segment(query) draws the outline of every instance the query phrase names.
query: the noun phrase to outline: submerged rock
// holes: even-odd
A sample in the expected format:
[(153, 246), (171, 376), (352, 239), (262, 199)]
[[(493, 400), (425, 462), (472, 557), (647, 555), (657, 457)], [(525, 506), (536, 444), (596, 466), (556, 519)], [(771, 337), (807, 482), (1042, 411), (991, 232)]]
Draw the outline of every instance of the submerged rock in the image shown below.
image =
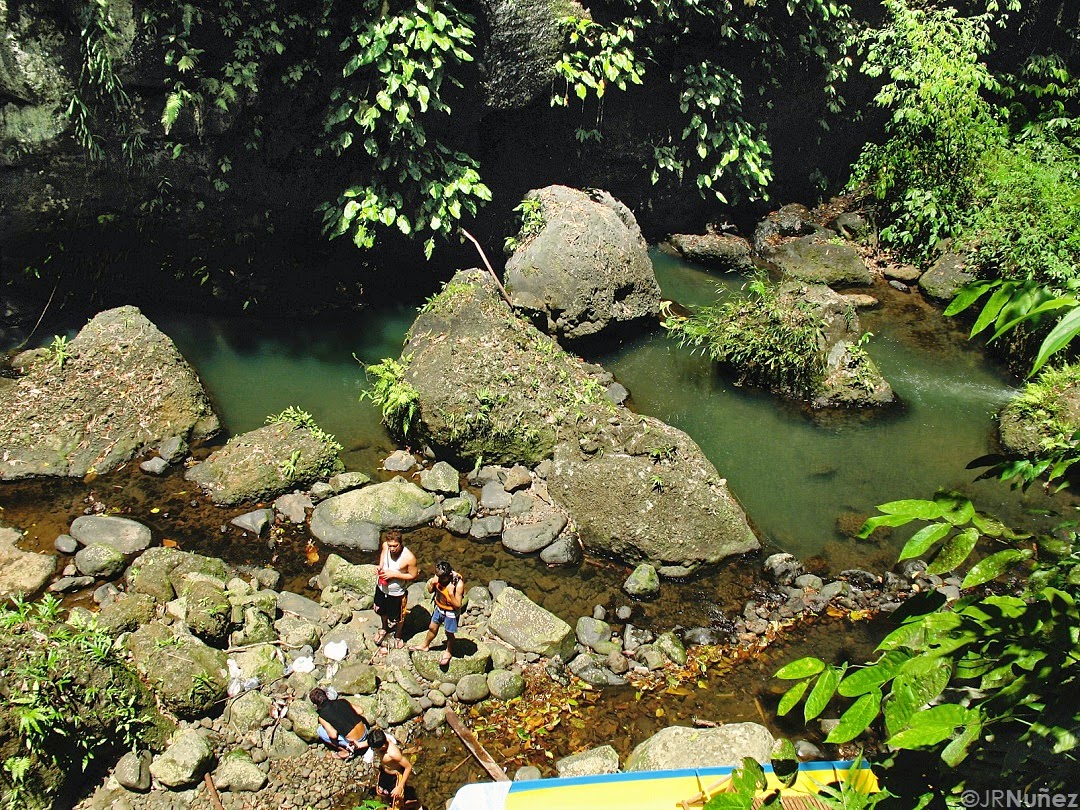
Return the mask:
[(521, 234), (522, 241), (505, 265), (505, 284), (515, 308), (530, 313), (543, 324), (544, 331), (560, 339), (578, 339), (597, 335), (612, 325), (657, 316), (661, 295), (642, 234), (630, 210), (605, 192), (588, 193), (557, 185), (529, 192), (525, 200), (540, 203), (532, 221), (526, 213), (525, 230), (535, 223), (534, 232)]
[(710, 234), (672, 234), (667, 241), (687, 260), (719, 269), (728, 272), (744, 272), (753, 268), (750, 243), (742, 237), (726, 234), (708, 233)]
[(219, 422), (196, 375), (169, 338), (162, 333), (135, 307), (122, 307), (97, 314), (64, 349), (67, 357), (61, 362), (58, 355), (41, 357), (29, 365), (14, 385), (0, 387), (0, 411), (6, 415), (0, 424), (0, 479), (10, 480), (34, 476), (82, 477), (91, 472), (99, 474), (111, 471), (136, 455), (142, 449), (178, 435), (190, 441), (200, 441), (219, 431)]

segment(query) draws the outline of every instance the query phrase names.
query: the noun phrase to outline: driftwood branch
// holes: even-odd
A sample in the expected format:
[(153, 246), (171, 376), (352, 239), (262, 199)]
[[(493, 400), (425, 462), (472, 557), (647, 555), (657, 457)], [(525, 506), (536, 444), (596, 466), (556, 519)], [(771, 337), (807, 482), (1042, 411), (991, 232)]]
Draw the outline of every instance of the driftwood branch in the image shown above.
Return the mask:
[(508, 305), (512, 306), (511, 299), (503, 285), (499, 279), (480, 244), (477, 239), (470, 234), (466, 229), (460, 228), (461, 232), (475, 247), (480, 255), (485, 266), (497, 287), (502, 297)]
[(459, 716), (452, 709), (446, 709), (445, 715), (448, 724), (458, 736), (469, 751), (495, 781), (510, 781), (506, 775), (480, 743), (468, 727), (464, 725)]

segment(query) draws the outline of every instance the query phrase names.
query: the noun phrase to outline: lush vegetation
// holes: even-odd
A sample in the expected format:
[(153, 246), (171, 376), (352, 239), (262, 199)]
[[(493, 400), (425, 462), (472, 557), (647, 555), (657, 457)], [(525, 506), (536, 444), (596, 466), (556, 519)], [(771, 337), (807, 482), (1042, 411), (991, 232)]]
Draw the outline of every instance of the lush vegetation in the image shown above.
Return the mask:
[(89, 615), (85, 621), (70, 615), (65, 622), (60, 601), (48, 595), (35, 603), (17, 600), (0, 608), (0, 660), (5, 676), (0, 687), (4, 709), (0, 710), (0, 723), (11, 732), (0, 770), (0, 782), (9, 810), (48, 806), (65, 780), (83, 773), (93, 760), (111, 756), (126, 747), (160, 745), (166, 732), (164, 721), (156, 712), (151, 696), (114, 646), (114, 639), (96, 627)]

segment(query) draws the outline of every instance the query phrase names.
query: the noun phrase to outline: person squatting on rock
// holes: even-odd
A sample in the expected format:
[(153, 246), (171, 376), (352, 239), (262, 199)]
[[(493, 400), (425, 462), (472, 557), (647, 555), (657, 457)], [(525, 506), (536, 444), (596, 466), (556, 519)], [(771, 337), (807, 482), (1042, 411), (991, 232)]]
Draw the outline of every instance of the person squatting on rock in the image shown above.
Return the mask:
[(448, 561), (441, 560), (436, 563), (436, 573), (427, 583), (427, 590), (434, 595), (434, 609), (425, 641), (415, 650), (428, 650), (438, 631), (440, 624), (444, 624), (446, 633), (446, 648), (439, 662), (440, 666), (446, 666), (450, 663), (453, 653), (454, 635), (458, 629), (458, 613), (461, 607), (464, 593), (464, 582), (459, 573), (453, 570)]
[(325, 690), (321, 688), (314, 688), (309, 694), (309, 700), (317, 709), (319, 720), (318, 736), (322, 741), (335, 750), (334, 756), (340, 759), (346, 759), (359, 754), (366, 754), (370, 744), (369, 724), (348, 699), (344, 698), (330, 699)]
[(376, 764), (377, 772), (376, 795), (380, 800), (387, 801), (394, 810), (417, 810), (420, 803), (412, 786), (406, 784), (412, 770), (412, 764), (402, 753), (392, 738), (378, 729), (374, 729), (369, 738), (371, 748), (378, 760)]
[(403, 611), (406, 595), (406, 585), (418, 577), (417, 561), (413, 553), (404, 546), (400, 531), (392, 530), (387, 533), (380, 550), (377, 572), (377, 585), (374, 597), (374, 608), (382, 623), (382, 628), (374, 637), (375, 645), (381, 645), (385, 639), (388, 648), (397, 648), (402, 646), (401, 638)]

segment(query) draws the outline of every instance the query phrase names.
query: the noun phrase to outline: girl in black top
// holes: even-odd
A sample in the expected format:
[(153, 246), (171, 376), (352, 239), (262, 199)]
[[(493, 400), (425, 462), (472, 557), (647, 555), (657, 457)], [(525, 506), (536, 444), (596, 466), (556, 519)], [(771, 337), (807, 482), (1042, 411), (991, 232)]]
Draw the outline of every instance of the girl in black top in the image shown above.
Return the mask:
[(320, 722), (318, 731), (320, 739), (330, 746), (336, 749), (334, 756), (343, 759), (367, 752), (368, 745), (369, 724), (347, 699), (342, 698), (331, 700), (323, 689), (315, 688), (309, 694), (309, 699), (317, 709)]

